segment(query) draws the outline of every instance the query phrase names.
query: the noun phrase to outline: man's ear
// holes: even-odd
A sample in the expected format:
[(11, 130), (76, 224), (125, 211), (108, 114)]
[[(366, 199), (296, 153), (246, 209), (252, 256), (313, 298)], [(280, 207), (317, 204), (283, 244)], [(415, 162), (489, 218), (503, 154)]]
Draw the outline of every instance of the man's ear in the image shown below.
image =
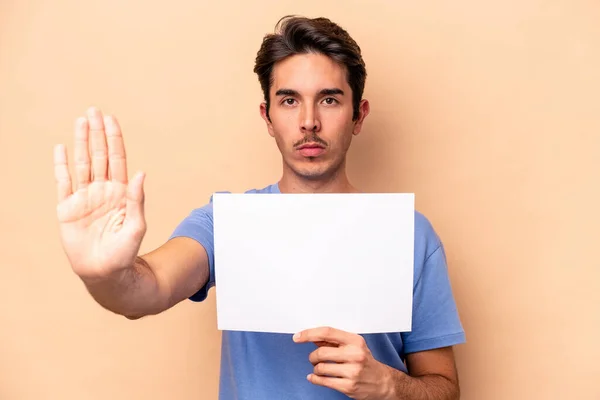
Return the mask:
[(270, 136), (274, 137), (274, 132), (272, 124), (268, 115), (267, 106), (266, 102), (264, 102), (260, 104), (260, 113), (267, 126), (268, 131)]
[(370, 105), (368, 101), (369, 100), (363, 99), (359, 104), (359, 114), (357, 120), (355, 121), (355, 125), (353, 131), (353, 135), (358, 135), (361, 131), (364, 120), (368, 115), (370, 111)]

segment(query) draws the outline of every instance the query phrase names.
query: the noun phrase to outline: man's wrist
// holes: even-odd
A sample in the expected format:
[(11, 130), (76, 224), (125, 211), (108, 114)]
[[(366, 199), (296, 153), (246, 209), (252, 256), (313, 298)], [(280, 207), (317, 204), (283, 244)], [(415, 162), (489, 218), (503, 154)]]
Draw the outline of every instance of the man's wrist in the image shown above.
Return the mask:
[(411, 400), (436, 398), (437, 399), (460, 399), (460, 390), (457, 383), (455, 383), (441, 375), (426, 375), (419, 377), (415, 377), (386, 365), (387, 369), (383, 374), (383, 378), (381, 386), (382, 390), (380, 397), (381, 400)]
[(401, 371), (386, 365), (386, 369), (384, 375), (384, 379), (382, 387), (384, 389), (380, 400), (397, 400), (402, 398), (400, 396), (402, 392), (400, 388), (402, 387), (404, 382), (411, 377)]

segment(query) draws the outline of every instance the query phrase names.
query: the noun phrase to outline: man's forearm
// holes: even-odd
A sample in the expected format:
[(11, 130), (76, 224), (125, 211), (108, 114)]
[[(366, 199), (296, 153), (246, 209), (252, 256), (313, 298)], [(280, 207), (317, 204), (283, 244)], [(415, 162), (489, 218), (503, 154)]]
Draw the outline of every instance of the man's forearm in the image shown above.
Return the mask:
[(394, 400), (458, 400), (460, 396), (459, 384), (443, 376), (439, 375), (426, 375), (417, 377), (413, 377), (390, 367), (390, 387), (389, 395), (385, 399)]
[(97, 302), (103, 307), (113, 312), (124, 316), (130, 319), (135, 319), (162, 311), (163, 297), (160, 292), (158, 282), (151, 268), (141, 257), (137, 257), (136, 262), (129, 268), (125, 269), (114, 275), (103, 279), (89, 280), (83, 280), (88, 291)]

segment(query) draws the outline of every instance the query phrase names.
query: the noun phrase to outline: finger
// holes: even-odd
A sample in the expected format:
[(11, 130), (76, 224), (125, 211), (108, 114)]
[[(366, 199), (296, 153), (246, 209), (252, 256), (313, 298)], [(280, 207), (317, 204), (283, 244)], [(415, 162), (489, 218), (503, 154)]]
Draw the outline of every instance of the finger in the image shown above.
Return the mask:
[(94, 181), (104, 181), (108, 179), (107, 173), (108, 171), (108, 161), (106, 137), (102, 114), (97, 108), (91, 107), (87, 112), (89, 123), (89, 133), (91, 145), (92, 176)]
[(349, 393), (352, 383), (348, 379), (342, 378), (322, 376), (314, 374), (307, 375), (307, 380), (313, 384), (320, 386), (327, 387), (333, 389), (342, 393)]
[(324, 347), (322, 346), (331, 347), (339, 347), (339, 345), (338, 344), (324, 341), (318, 341), (313, 343), (319, 347)]
[(141, 172), (135, 175), (128, 183), (126, 199), (126, 218), (125, 223), (129, 224), (129, 220), (136, 223), (129, 225), (139, 227), (143, 230), (145, 229), (144, 224), (145, 221), (144, 216), (144, 200), (145, 196), (144, 194), (143, 185), (145, 174)]
[(302, 331), (295, 334), (293, 338), (295, 342), (301, 343), (306, 342), (316, 342), (323, 341), (342, 345), (347, 344), (360, 344), (361, 340), (365, 340), (361, 336), (330, 327), (319, 327)]
[(90, 174), (89, 138), (89, 125), (87, 119), (83, 117), (76, 119), (75, 128), (74, 150), (75, 176), (77, 185), (77, 189), (81, 189), (87, 187), (91, 179)]
[(58, 201), (60, 202), (68, 197), (72, 194), (72, 182), (68, 167), (68, 162), (66, 149), (64, 145), (57, 145), (54, 149), (54, 171), (57, 188)]
[(126, 156), (123, 138), (117, 119), (111, 116), (104, 117), (104, 124), (106, 132), (106, 137), (108, 149), (108, 158), (109, 172), (112, 180), (123, 183), (127, 183), (127, 175)]
[(351, 361), (351, 354), (349, 354), (349, 347), (320, 347), (314, 351), (309, 354), (309, 361), (314, 365), (315, 365), (321, 362), (331, 362), (342, 363)]
[(354, 379), (358, 377), (359, 367), (353, 364), (337, 363), (331, 363), (323, 362), (325, 363), (320, 363), (314, 366), (313, 370), (313, 374), (319, 376), (325, 377), (340, 378)]

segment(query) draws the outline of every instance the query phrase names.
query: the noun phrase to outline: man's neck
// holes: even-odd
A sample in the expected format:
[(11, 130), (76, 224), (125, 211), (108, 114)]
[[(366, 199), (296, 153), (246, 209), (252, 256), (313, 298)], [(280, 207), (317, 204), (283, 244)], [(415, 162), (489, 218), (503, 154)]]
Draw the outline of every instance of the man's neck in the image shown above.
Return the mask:
[(328, 179), (316, 180), (304, 179), (292, 173), (284, 173), (278, 184), (281, 193), (356, 193), (360, 191), (351, 184), (345, 173), (336, 174), (336, 175)]

